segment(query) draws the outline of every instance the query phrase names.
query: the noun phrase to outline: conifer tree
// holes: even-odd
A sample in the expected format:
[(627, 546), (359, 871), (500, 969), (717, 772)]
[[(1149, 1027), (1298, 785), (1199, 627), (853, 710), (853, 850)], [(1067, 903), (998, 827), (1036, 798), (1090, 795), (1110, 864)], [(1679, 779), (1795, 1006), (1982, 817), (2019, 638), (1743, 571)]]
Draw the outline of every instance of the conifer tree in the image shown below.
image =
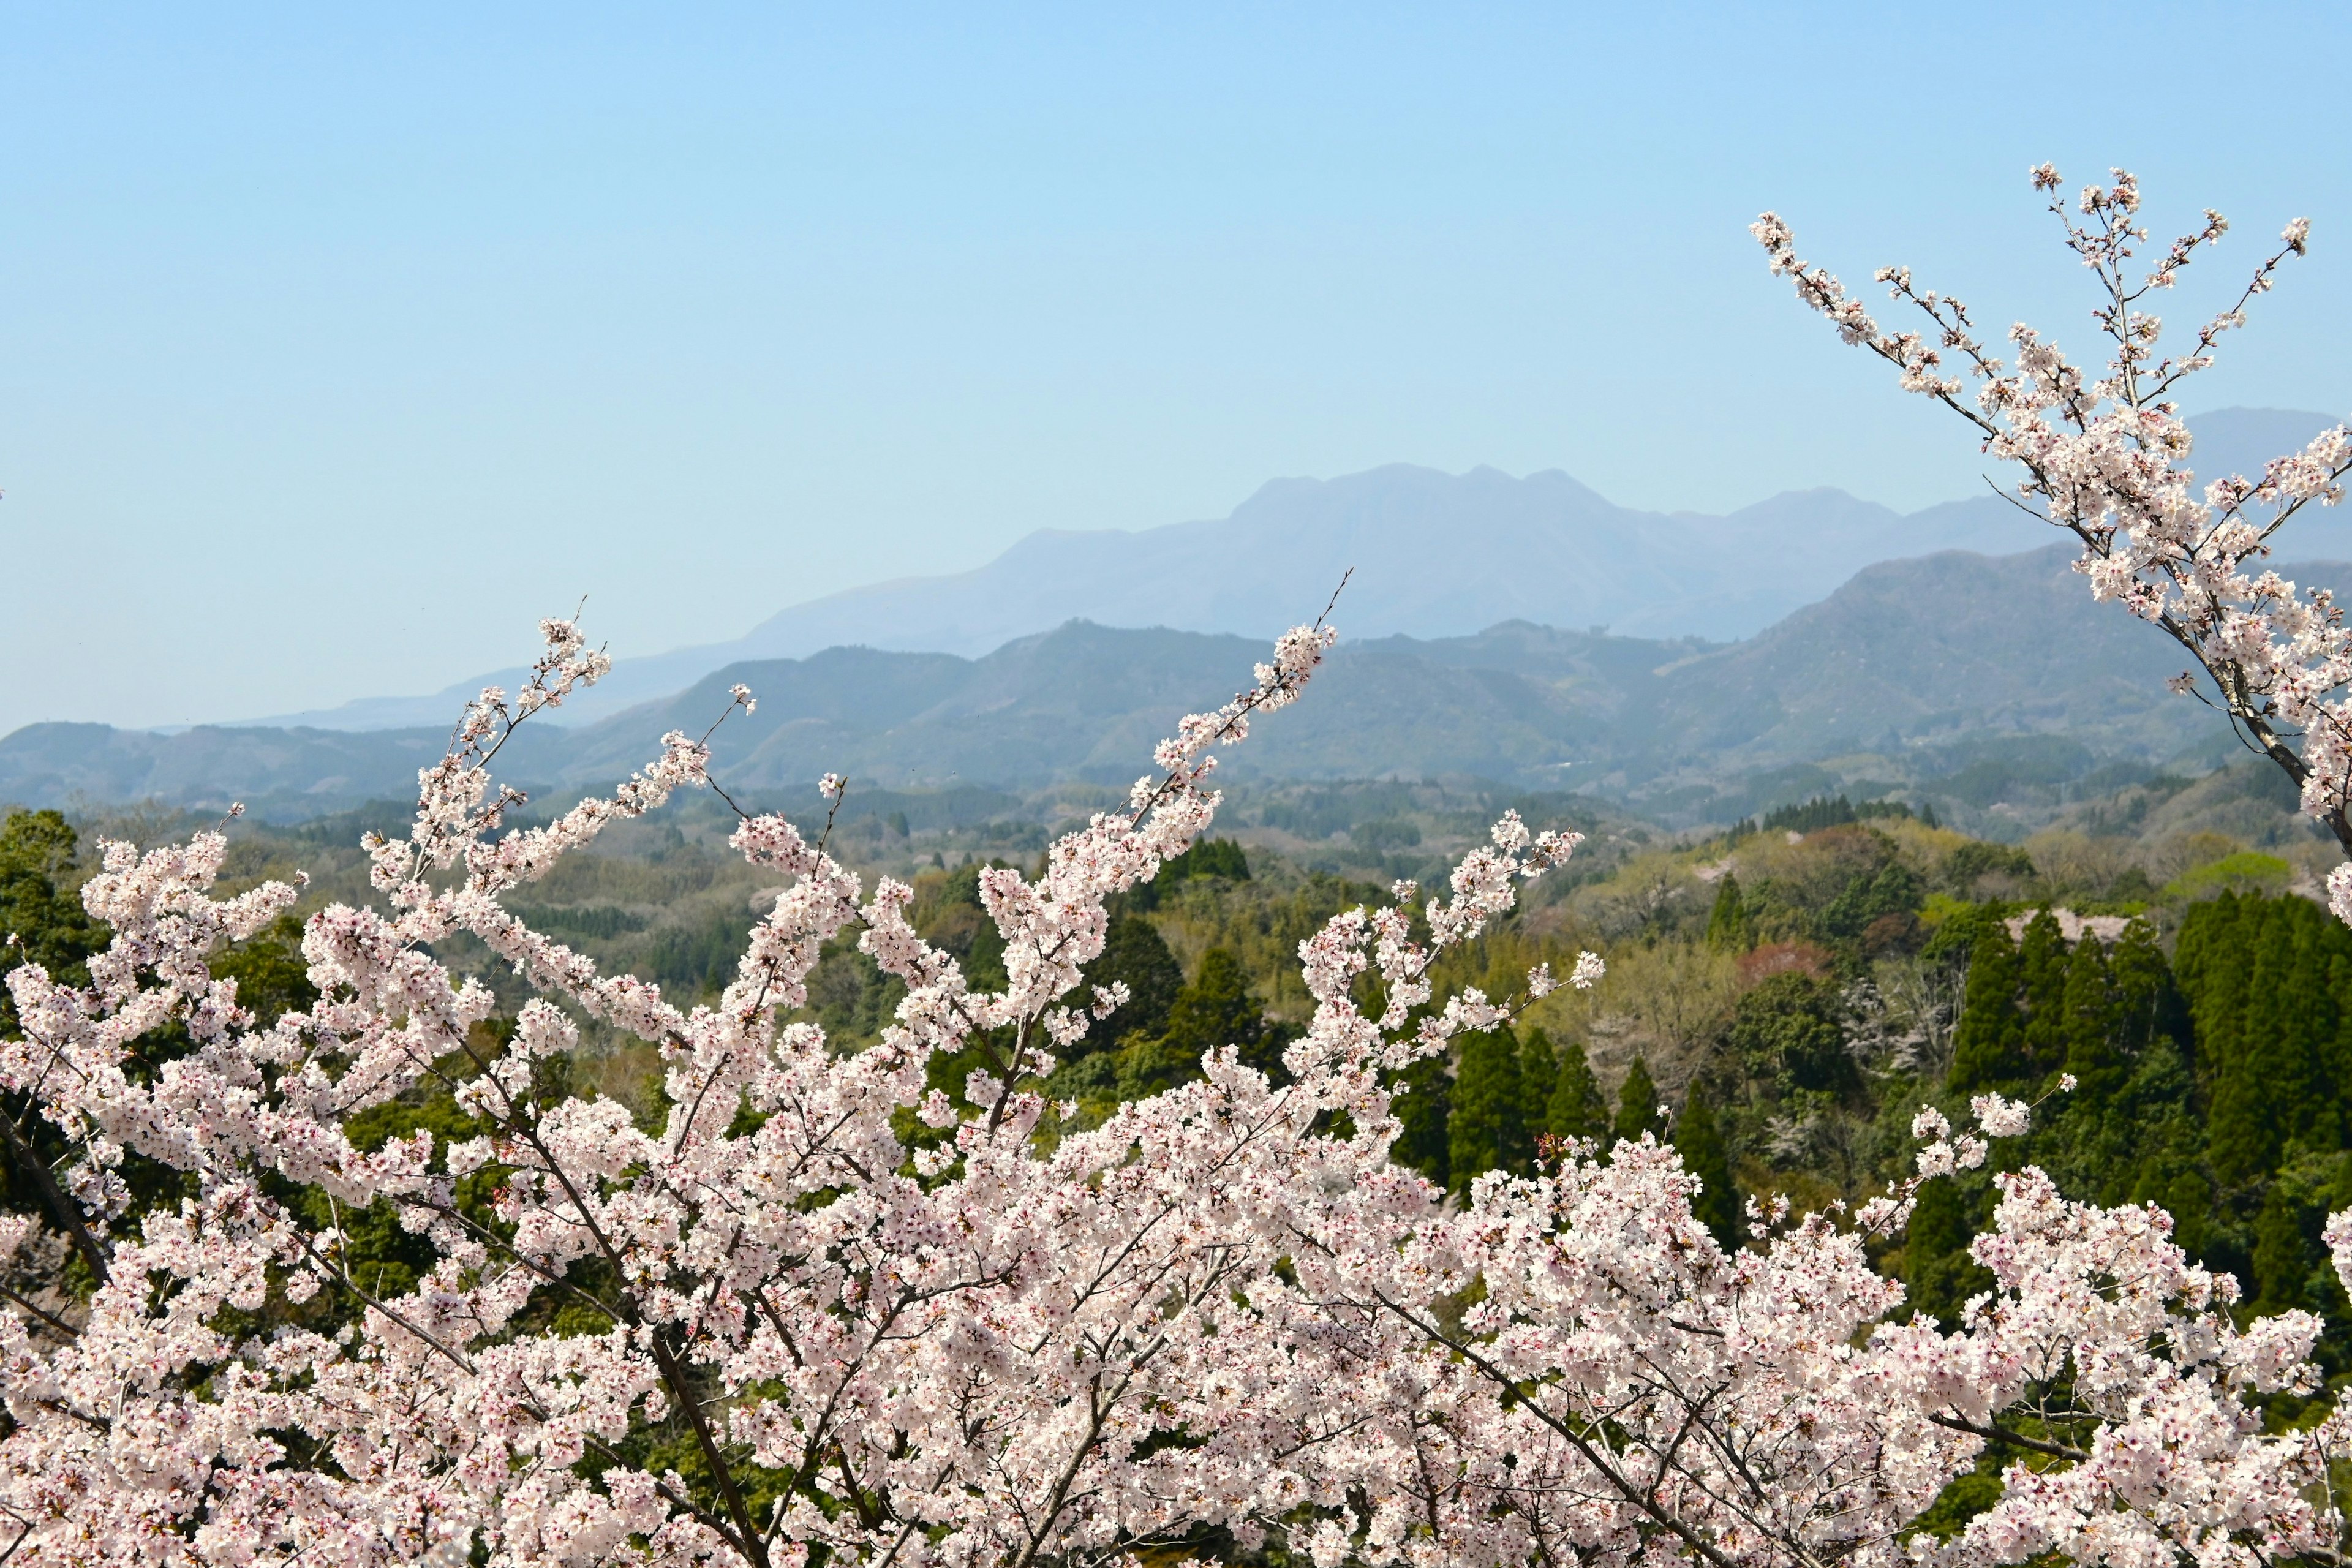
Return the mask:
[(1954, 1090), (1976, 1089), (2017, 1077), (2022, 1068), (2023, 1021), (2016, 1002), (2022, 977), (2019, 953), (2001, 921), (1989, 921), (1972, 946), (1960, 1016), (1955, 1026), (1949, 1084)]
[(1619, 1106), (1612, 1129), (1615, 1141), (1636, 1142), (1645, 1133), (1659, 1132), (1663, 1125), (1657, 1091), (1644, 1059), (1637, 1054), (1619, 1092)]
[(1558, 1083), (1559, 1066), (1557, 1054), (1545, 1029), (1530, 1026), (1520, 1042), (1519, 1065), (1522, 1091), (1522, 1120), (1531, 1145), (1534, 1140), (1549, 1131), (1549, 1109)]
[(2352, 1148), (2352, 940), (2331, 943), (2326, 968), (2326, 980), (2336, 1028), (2321, 1047), (2325, 1080), (2334, 1088), (2338, 1122), (2346, 1145)]
[(2060, 926), (2050, 910), (2044, 907), (2028, 922), (2018, 948), (2025, 1016), (2022, 1032), (2024, 1058), (2018, 1069), (2020, 1077), (2055, 1071), (2065, 1055), (2065, 994), (2069, 950)]
[(1448, 1182), (1455, 1192), (1466, 1192), (1473, 1179), (1491, 1170), (1526, 1173), (1533, 1152), (1532, 1138), (1524, 1118), (1525, 1095), (1517, 1042), (1509, 1027), (1463, 1035), (1448, 1121)]
[(2137, 1057), (2161, 1034), (2172, 1032), (2177, 1001), (2171, 969), (2157, 942), (2154, 930), (2145, 920), (2135, 920), (2127, 926), (2108, 958), (2114, 997), (2116, 1047), (2127, 1057)]
[(2121, 1055), (2117, 1049), (2118, 1018), (2111, 970), (2103, 943), (2086, 933), (2067, 958), (2063, 988), (2062, 1029), (2064, 1070), (2077, 1076), (2079, 1091), (2087, 1096), (2103, 1095), (2109, 1088)]
[(2246, 974), (2237, 1039), (2216, 1058), (2211, 1082), (2209, 1156), (2225, 1184), (2250, 1181), (2274, 1170), (2291, 1144), (2332, 1149), (2340, 1142), (2336, 1087), (2326, 1079), (2326, 1064), (2336, 1028), (2327, 981), (2327, 917), (2304, 899), (2241, 900), (2234, 933), (2242, 951), (2233, 966)]
[(1545, 1130), (1557, 1137), (1604, 1141), (1610, 1129), (1609, 1108), (1591, 1068), (1582, 1042), (1570, 1038), (1559, 1048), (1556, 1082), (1544, 1118)]
[(1749, 946), (1748, 921), (1742, 894), (1735, 875), (1727, 869), (1719, 882), (1705, 935), (1709, 947), (1727, 952), (1746, 952)]
[(1442, 1188), (1450, 1183), (1449, 1135), (1452, 1081), (1444, 1055), (1421, 1057), (1391, 1078), (1394, 1110), (1401, 1131), (1391, 1148), (1391, 1159), (1415, 1170)]
[(2284, 1182), (2273, 1181), (2256, 1220), (2252, 1261), (2254, 1288), (2254, 1311), (2268, 1314), (2307, 1306), (2305, 1285), (2308, 1266), (2299, 1204), (2294, 1204)]
[(1693, 1202), (1693, 1213), (1727, 1250), (1737, 1245), (1741, 1211), (1726, 1146), (1712, 1110), (1701, 1086), (1694, 1080), (1675, 1125), (1672, 1141), (1687, 1170), (1700, 1179), (1703, 1187)]
[(1179, 992), (1171, 1007), (1166, 1035), (1173, 1046), (1189, 1052), (1196, 1062), (1202, 1054), (1229, 1044), (1247, 1047), (1263, 1032), (1264, 1020), (1259, 1005), (1250, 994), (1247, 974), (1234, 952), (1218, 946), (1203, 953), (1194, 978)]
[(1140, 917), (1129, 915), (1111, 921), (1106, 932), (1104, 952), (1083, 970), (1087, 985), (1106, 985), (1114, 981), (1127, 984), (1129, 1000), (1105, 1018), (1095, 1020), (1075, 1055), (1114, 1046), (1133, 1032), (1155, 1037), (1167, 1028), (1171, 1009), (1185, 982), (1181, 968), (1154, 925)]
[(2218, 898), (2193, 905), (2183, 919), (2175, 947), (2173, 972), (2189, 1009), (2202, 1079), (2210, 1093), (2221, 1075), (2230, 1070), (2242, 1037), (2252, 952), (2241, 931), (2254, 901), (2226, 891)]
[(1213, 947), (1202, 955), (1196, 976), (1178, 993), (1170, 1008), (1166, 1030), (1158, 1039), (1132, 1038), (1118, 1053), (1118, 1079), (1119, 1097), (1131, 1101), (1198, 1077), (1202, 1056), (1230, 1044), (1237, 1047), (1244, 1060), (1260, 1068), (1268, 1032), (1260, 1006), (1249, 993), (1247, 974), (1231, 950)]
[(1906, 1238), (1904, 1276), (1909, 1305), (1919, 1314), (1934, 1316), (1948, 1326), (1956, 1322), (1968, 1298), (1990, 1285), (1991, 1274), (1975, 1262), (1969, 1250), (1974, 1229), (1975, 1194), (1961, 1185), (1958, 1177), (1947, 1175), (1927, 1182), (1920, 1188)]

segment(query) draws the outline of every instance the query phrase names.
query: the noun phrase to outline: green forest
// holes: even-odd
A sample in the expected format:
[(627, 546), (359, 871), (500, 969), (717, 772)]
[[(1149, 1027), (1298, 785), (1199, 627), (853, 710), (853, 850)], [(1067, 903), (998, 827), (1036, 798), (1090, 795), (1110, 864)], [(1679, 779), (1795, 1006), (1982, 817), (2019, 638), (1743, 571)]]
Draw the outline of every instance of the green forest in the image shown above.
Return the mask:
[[(1972, 1093), (2041, 1100), (2031, 1137), (1994, 1145), (1993, 1168), (2036, 1163), (2084, 1199), (2162, 1205), (2191, 1253), (2242, 1280), (2247, 1312), (2306, 1307), (2352, 1329), (2317, 1234), (2326, 1211), (2352, 1202), (2352, 936), (2305, 893), (2298, 858), (2210, 831), (2150, 841), (2056, 832), (2015, 847), (1967, 837), (1899, 805), (1820, 797), (1703, 837), (1660, 838), (1620, 820), (1587, 817), (1592, 841), (1568, 871), (1535, 884), (1517, 916), (1441, 962), (1436, 1003), (1465, 984), (1512, 996), (1537, 962), (1563, 973), (1581, 947), (1601, 952), (1610, 973), (1590, 994), (1562, 991), (1400, 1075), (1401, 1159), (1457, 1194), (1487, 1171), (1525, 1171), (1566, 1140), (1667, 1139), (1705, 1183), (1698, 1213), (1727, 1244), (1744, 1238), (1748, 1201), (1781, 1194), (1801, 1208), (1865, 1198), (1906, 1173), (1911, 1115), (1925, 1102), (1960, 1118)], [(1295, 959), (1298, 942), (1343, 908), (1391, 901), (1382, 873), (1438, 873), (1494, 802), (1360, 794), (1267, 800), (1118, 900), (1090, 982), (1126, 984), (1128, 1003), (1092, 1028), (1040, 1087), (1079, 1122), (1197, 1074), (1202, 1053), (1227, 1045), (1273, 1077), (1308, 1010)], [(726, 854), (711, 821), (673, 810), (562, 864), (517, 908), (549, 932), (688, 998), (716, 994), (772, 883)], [(911, 878), (917, 926), (984, 987), (1003, 980), (1003, 942), (978, 899), (982, 866), (1035, 867), (1039, 830), (911, 828), (902, 802), (841, 837), (851, 861)], [(172, 823), (74, 823), (54, 811), (14, 812), (0, 831), (0, 919), (17, 956), (70, 976), (104, 941), (73, 894), (92, 866), (91, 832), (162, 834)], [(1993, 1202), (1990, 1170), (1929, 1183), (1907, 1237), (1878, 1258), (1919, 1310), (1950, 1321), (1987, 1280), (1966, 1250)], [(308, 906), (366, 896), (351, 821), (237, 829), (231, 887), (303, 867), (315, 876)], [(899, 987), (856, 950), (853, 933), (832, 943), (813, 979), (807, 1012), (842, 1051), (873, 1041), (889, 1022)], [(662, 1105), (651, 1053), (589, 1028), (575, 1059), (550, 1065), (549, 1093), (613, 1093), (650, 1125)], [(293, 916), (221, 960), (263, 1016), (310, 1002)], [(38, 1171), (65, 1152), (11, 1095), (0, 1205), (37, 1212), (48, 1201)], [(461, 1136), (463, 1121), (444, 1091), (371, 1113), (375, 1138), (423, 1126)], [(389, 1289), (400, 1280), (403, 1242), (386, 1215), (366, 1221)], [(1360, 875), (1297, 852), (1300, 832), (1356, 847)], [(955, 1095), (970, 1063), (940, 1060), (932, 1079)], [(2332, 1331), (2321, 1352), (2340, 1362), (2352, 1335)]]

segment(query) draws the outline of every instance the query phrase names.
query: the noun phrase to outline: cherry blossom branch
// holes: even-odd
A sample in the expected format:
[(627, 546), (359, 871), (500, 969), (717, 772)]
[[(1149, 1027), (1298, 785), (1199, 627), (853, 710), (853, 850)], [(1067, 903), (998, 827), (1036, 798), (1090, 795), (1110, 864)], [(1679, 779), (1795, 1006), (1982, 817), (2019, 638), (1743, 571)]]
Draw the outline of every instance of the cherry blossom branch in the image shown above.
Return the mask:
[[(2199, 247), (2220, 243), (2229, 225), (2209, 210), (2200, 229), (2175, 241), (2139, 285), (2129, 283), (2125, 264), (2145, 240), (2137, 182), (2125, 170), (2079, 195), (2080, 224), (2055, 195), (2062, 180), (2048, 163), (2032, 172), (2035, 189), (2049, 192), (2067, 247), (2095, 272), (2106, 300), (2094, 314), (2114, 351), (2102, 376), (2083, 372), (2030, 327), (2013, 326), (2014, 370), (1982, 345), (1961, 302), (1915, 286), (1907, 268), (1882, 268), (1876, 278), (1930, 321), (1930, 333), (1884, 331), (1834, 277), (1799, 258), (1787, 223), (1767, 212), (1752, 226), (1775, 274), (1790, 278), (1803, 303), (1831, 318), (1844, 340), (1895, 365), (1904, 389), (1931, 397), (1968, 421), (1990, 456), (2021, 465), (2027, 477), (2005, 496), (2041, 520), (2068, 529), (2083, 547), (2075, 569), (2090, 579), (2095, 599), (2115, 599), (2171, 637), (2212, 682), (2235, 731), (2297, 784), (2305, 810), (2352, 852), (2352, 633), (2327, 590), (2302, 590), (2272, 572), (2245, 570), (2288, 521), (2311, 503), (2335, 504), (2352, 468), (2352, 427), (2338, 426), (2267, 466), (2260, 479), (2224, 475), (2194, 490), (2189, 433), (2168, 397), (2183, 378), (2209, 366), (2221, 336), (2243, 325), (2251, 300), (2272, 289), (2285, 259), (2308, 252), (2308, 220), (2291, 222), (2231, 305), (2200, 327), (2189, 354), (2153, 362), (2162, 321), (2137, 308), (2149, 293), (2172, 287)], [(2331, 904), (2352, 922), (2352, 868), (2330, 875)], [(1955, 355), (1976, 384), (1973, 406), (1962, 400), (1968, 381), (1945, 373), (1945, 354)], [(2195, 690), (2186, 674), (2170, 683), (2177, 692)]]

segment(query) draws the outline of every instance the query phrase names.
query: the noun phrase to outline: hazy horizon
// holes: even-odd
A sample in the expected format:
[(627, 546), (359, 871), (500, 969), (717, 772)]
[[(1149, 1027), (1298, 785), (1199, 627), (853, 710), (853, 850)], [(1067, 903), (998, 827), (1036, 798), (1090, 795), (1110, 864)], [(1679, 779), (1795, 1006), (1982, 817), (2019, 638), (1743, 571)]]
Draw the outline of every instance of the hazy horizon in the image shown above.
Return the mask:
[[(782, 607), (864, 583), (973, 568), (1034, 529), (1135, 529), (1221, 516), (1276, 475), (1346, 475), (1387, 463), (1568, 473), (1623, 507), (1717, 513), (1821, 485), (1908, 511), (1977, 488), (1972, 444), (1809, 321), (1762, 268), (1744, 225), (1769, 205), (1850, 282), (1898, 259), (1999, 322), (2021, 316), (2079, 343), (2087, 301), (2022, 176), (2046, 156), (2077, 182), (2135, 166), (2160, 232), (2217, 205), (2238, 230), (2168, 306), (2184, 320), (2217, 306), (2286, 217), (2313, 216), (2315, 251), (2267, 299), (2189, 405), (2346, 409), (2341, 299), (2351, 191), (2325, 94), (2216, 105), (2160, 133), (2116, 133), (2146, 89), (2076, 68), (2108, 48), (2114, 13), (1994, 7), (1961, 19), (1686, 7), (1599, 19), (1507, 5), (1479, 10), (968, 17), (944, 9), (835, 16), (722, 7), (650, 19), (595, 6), (362, 16), (245, 10), (16, 14), (1, 187), (13, 217), (0, 365), (0, 521), (14, 585), (0, 730), (53, 716), (150, 726), (330, 706), (361, 694), (431, 691), (527, 653), (531, 622), (586, 595), (616, 651), (645, 654), (734, 635)], [(2159, 61), (2294, 46), (2325, 58), (2352, 26), (2332, 9), (2272, 7), (2220, 17), (2133, 15), (2137, 54)]]

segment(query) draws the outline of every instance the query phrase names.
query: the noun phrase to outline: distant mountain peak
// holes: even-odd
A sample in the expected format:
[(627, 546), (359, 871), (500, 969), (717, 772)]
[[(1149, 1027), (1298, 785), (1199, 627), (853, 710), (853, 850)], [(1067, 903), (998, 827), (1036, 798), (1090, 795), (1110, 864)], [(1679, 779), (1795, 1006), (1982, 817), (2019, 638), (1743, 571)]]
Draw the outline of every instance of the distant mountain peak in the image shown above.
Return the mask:
[[(1024, 535), (991, 562), (967, 571), (867, 584), (785, 608), (735, 640), (620, 661), (605, 683), (563, 709), (561, 721), (583, 724), (680, 689), (731, 661), (797, 657), (845, 643), (975, 657), (1078, 616), (1109, 626), (1157, 626), (1267, 638), (1318, 611), (1345, 570), (1356, 569), (1336, 618), (1349, 637), (1460, 637), (1510, 620), (1553, 626), (1612, 626), (1619, 635), (1729, 640), (1752, 634), (1832, 591), (1864, 564), (1956, 547), (2001, 554), (2042, 544), (2047, 531), (1989, 494), (1906, 515), (1827, 486), (1783, 492), (1725, 516), (1644, 511), (1617, 505), (1558, 468), (1517, 477), (1488, 464), (1459, 473), (1397, 462), (1339, 477), (1271, 479), (1224, 518), (1133, 531), (1039, 530)], [(2298, 446), (2330, 421), (2320, 414), (2226, 408), (2194, 419), (2200, 458), (2242, 468)], [(499, 672), (425, 699), (376, 699), (289, 718), (342, 730), (444, 722), (489, 679), (514, 685), (516, 672)], [(2352, 520), (2321, 515), (2300, 526), (2297, 553), (2352, 555)]]

